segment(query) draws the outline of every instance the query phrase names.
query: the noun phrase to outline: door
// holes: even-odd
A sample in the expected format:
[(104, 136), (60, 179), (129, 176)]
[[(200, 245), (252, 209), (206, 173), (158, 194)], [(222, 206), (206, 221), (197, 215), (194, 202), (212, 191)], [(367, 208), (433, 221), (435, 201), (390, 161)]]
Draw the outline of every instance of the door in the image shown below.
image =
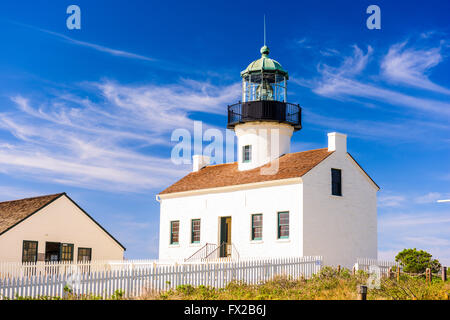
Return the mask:
[(58, 242), (46, 242), (45, 257), (45, 261), (48, 262), (55, 262), (60, 261), (60, 243)]
[(231, 241), (231, 217), (221, 217), (220, 220), (220, 234), (219, 241), (220, 241), (219, 245), (221, 245), (220, 250), (220, 257), (227, 257), (230, 255)]

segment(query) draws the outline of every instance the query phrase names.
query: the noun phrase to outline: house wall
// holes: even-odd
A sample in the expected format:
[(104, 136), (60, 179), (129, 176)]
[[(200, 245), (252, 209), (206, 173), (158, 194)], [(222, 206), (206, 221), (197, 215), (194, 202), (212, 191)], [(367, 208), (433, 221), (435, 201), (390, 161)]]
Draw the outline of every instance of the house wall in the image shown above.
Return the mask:
[[(159, 258), (165, 260), (175, 260), (188, 258), (206, 243), (219, 244), (219, 217), (226, 216), (232, 216), (232, 241), (241, 257), (302, 256), (302, 214), (301, 210), (302, 194), (302, 187), (301, 180), (297, 178), (296, 183), (272, 186), (260, 187), (255, 186), (251, 189), (187, 196), (161, 200), (160, 225)], [(290, 238), (286, 240), (277, 240), (277, 215), (278, 211), (290, 211)], [(251, 214), (263, 213), (263, 238), (259, 241), (251, 241)], [(191, 219), (201, 219), (201, 240), (199, 244), (191, 244)], [(170, 221), (180, 220), (180, 240), (178, 245), (170, 245)]]
[(92, 260), (119, 260), (123, 259), (124, 249), (87, 216), (65, 196), (62, 196), (33, 215), (0, 236), (0, 261), (22, 261), (22, 256), (23, 240), (38, 241), (38, 253), (45, 254), (45, 241), (54, 242), (69, 243), (74, 244), (74, 260), (77, 261), (77, 255), (78, 247), (83, 247), (92, 248)]
[[(304, 227), (303, 255), (323, 255), (325, 265), (338, 265), (350, 267), (355, 263), (357, 257), (377, 258), (377, 188), (346, 152), (336, 151), (303, 177), (304, 191), (303, 223)], [(342, 196), (331, 196), (331, 168), (342, 169)]]

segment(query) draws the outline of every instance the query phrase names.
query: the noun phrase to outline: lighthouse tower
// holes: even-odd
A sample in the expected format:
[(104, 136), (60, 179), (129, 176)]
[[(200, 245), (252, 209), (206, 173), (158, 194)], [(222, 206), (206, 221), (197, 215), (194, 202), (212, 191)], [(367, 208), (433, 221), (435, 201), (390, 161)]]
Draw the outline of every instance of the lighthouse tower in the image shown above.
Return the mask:
[(241, 72), (242, 84), (242, 101), (228, 106), (228, 123), (227, 128), (234, 129), (238, 139), (238, 167), (240, 171), (253, 169), (268, 163), (282, 155), (290, 152), (290, 142), (293, 132), (301, 130), (301, 109), (299, 105), (287, 102), (287, 82), (289, 78), (288, 73), (278, 62), (269, 57), (269, 49), (265, 44), (261, 49), (261, 58), (250, 63), (246, 69)]

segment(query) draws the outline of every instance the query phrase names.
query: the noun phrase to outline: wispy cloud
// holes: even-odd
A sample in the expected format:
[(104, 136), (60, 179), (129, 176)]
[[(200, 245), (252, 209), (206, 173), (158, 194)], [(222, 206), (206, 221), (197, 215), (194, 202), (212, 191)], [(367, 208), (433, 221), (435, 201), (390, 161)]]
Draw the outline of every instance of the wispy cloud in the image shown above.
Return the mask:
[(437, 201), (438, 200), (450, 197), (450, 193), (431, 192), (424, 195), (416, 197), (415, 200), (416, 203), (421, 204), (436, 203)]
[(148, 61), (152, 62), (158, 60), (154, 58), (125, 51), (111, 48), (97, 44), (78, 40), (67, 36), (63, 34), (44, 29), (38, 28), (34, 28), (42, 32), (49, 34), (69, 43), (80, 46), (86, 47), (115, 56), (133, 59)]
[[(442, 132), (447, 133), (449, 129), (448, 125), (411, 119), (392, 118), (388, 120), (383, 120), (351, 119), (340, 117), (329, 116), (305, 110), (304, 113), (304, 121), (328, 130), (337, 130), (346, 132), (357, 138), (369, 140), (378, 140), (383, 139), (384, 143), (397, 143), (400, 141), (427, 141), (428, 138), (427, 133), (432, 131), (435, 132)], [(410, 129), (412, 127), (416, 128), (415, 134), (411, 134)]]
[(391, 82), (424, 89), (450, 95), (450, 90), (434, 83), (429, 79), (427, 74), (431, 69), (444, 60), (441, 53), (441, 47), (438, 47), (425, 49), (407, 48), (407, 41), (391, 46), (387, 54), (383, 59), (381, 63), (381, 69), (382, 73), (387, 80)]
[(387, 213), (380, 215), (378, 219), (379, 239), (381, 239), (380, 246), (380, 257), (387, 259), (392, 260), (396, 253), (406, 248), (416, 248), (426, 250), (441, 261), (446, 264), (450, 263), (450, 239), (449, 235), (450, 225), (450, 212), (438, 210), (436, 211), (414, 211), (418, 209), (414, 207), (413, 211), (406, 212), (397, 212)]
[[(19, 111), (0, 113), (0, 130), (5, 130), (13, 135), (15, 139), (0, 140), (0, 166), (4, 172), (33, 179), (97, 189), (133, 192), (143, 192), (148, 189), (165, 187), (186, 172), (186, 167), (177, 167), (170, 161), (170, 132), (177, 128), (191, 128), (193, 124), (192, 114), (196, 111), (211, 113), (217, 113), (231, 97), (237, 93), (235, 85), (219, 87), (210, 84), (185, 80), (181, 84), (164, 86), (149, 85), (136, 87), (109, 81), (85, 84), (94, 95), (91, 100), (63, 92), (43, 101), (20, 95), (11, 98), (16, 105)], [(161, 152), (148, 152), (148, 146), (163, 148), (166, 152), (166, 157), (157, 155)]]
[[(404, 93), (386, 86), (385, 83), (374, 83), (372, 77), (362, 73), (367, 67), (373, 56), (374, 50), (369, 45), (366, 52), (354, 45), (352, 55), (344, 57), (340, 65), (336, 67), (322, 62), (318, 64), (317, 70), (319, 75), (316, 79), (302, 80), (292, 80), (297, 84), (311, 88), (313, 92), (319, 95), (339, 100), (352, 99), (363, 99), (415, 110), (422, 113), (427, 112), (427, 116), (437, 117), (450, 115), (450, 104), (445, 100), (438, 100)], [(381, 63), (383, 72), (386, 78), (409, 86), (420, 87), (444, 93), (449, 93), (447, 89), (434, 84), (426, 76), (427, 71), (443, 60), (437, 48), (426, 50), (405, 49), (405, 44), (401, 43), (392, 47)]]
[(385, 207), (399, 207), (403, 205), (406, 199), (406, 197), (402, 195), (380, 195), (378, 198), (378, 207), (382, 208)]
[(441, 212), (426, 212), (416, 213), (396, 213), (395, 215), (391, 214), (380, 217), (379, 222), (380, 227), (384, 228), (387, 227), (398, 227), (415, 226), (419, 226), (436, 224), (450, 224), (450, 212), (439, 213)]
[(31, 197), (42, 194), (42, 190), (38, 191), (34, 191), (29, 189), (22, 188), (9, 186), (0, 186), (0, 201), (9, 201), (9, 200), (25, 198)]

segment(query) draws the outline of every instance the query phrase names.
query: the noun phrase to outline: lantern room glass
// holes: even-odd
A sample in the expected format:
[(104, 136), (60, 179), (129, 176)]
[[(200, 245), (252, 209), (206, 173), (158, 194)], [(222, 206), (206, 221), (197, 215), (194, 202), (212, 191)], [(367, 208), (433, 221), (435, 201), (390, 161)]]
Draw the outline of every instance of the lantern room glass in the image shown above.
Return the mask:
[(261, 72), (259, 73), (252, 73), (244, 75), (242, 79), (242, 101), (245, 102), (265, 100), (273, 100), (277, 101), (286, 102), (287, 100), (287, 78), (285, 75), (276, 73), (265, 73)]

